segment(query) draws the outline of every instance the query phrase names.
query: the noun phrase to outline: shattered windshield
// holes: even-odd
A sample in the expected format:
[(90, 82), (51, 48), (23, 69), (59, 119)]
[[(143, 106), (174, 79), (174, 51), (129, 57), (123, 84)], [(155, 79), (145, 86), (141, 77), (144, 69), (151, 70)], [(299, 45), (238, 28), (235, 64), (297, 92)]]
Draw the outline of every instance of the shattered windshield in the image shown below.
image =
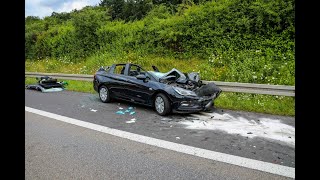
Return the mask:
[(156, 80), (159, 81), (159, 78), (163, 77), (166, 73), (157, 72), (153, 71), (147, 71), (154, 77), (155, 77)]
[(163, 78), (171, 76), (175, 76), (176, 78), (174, 79), (186, 79), (186, 77), (183, 73), (178, 70), (174, 68), (168, 72), (164, 73), (153, 71), (148, 71), (151, 75), (155, 77), (158, 82), (160, 80), (158, 79), (163, 79)]

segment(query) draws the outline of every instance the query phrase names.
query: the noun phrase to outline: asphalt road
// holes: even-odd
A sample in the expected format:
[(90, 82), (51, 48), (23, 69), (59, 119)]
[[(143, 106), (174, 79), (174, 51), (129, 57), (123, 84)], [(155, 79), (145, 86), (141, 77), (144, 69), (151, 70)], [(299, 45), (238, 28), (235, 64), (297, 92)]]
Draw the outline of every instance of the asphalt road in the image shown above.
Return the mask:
[[(58, 121), (42, 116), (28, 112), (25, 112), (25, 179), (246, 179), (290, 179), (284, 177), (215, 161), (210, 160), (176, 152), (128, 140), (85, 128)], [(26, 92), (27, 103), (30, 103), (30, 93)], [(52, 105), (59, 102), (46, 102)], [(47, 95), (52, 96), (54, 94)]]
[[(180, 122), (189, 122), (198, 121), (197, 118), (202, 118), (201, 113), (196, 116), (191, 115), (172, 115), (166, 118), (159, 116), (150, 108), (123, 102), (114, 102), (106, 104), (99, 101), (98, 94), (92, 94), (66, 91), (50, 93), (43, 93), (31, 90), (25, 90), (25, 105), (29, 107), (73, 118), (92, 123), (137, 134), (200, 148), (238, 156), (272, 163), (290, 167), (295, 167), (295, 146), (278, 140), (270, 139), (259, 136), (253, 137), (249, 133), (244, 135), (232, 133), (220, 130), (189, 129)], [(217, 109), (214, 116), (227, 115), (234, 118), (233, 124), (244, 121), (247, 125), (240, 124), (235, 127), (243, 130), (254, 127), (251, 121), (262, 122), (265, 118), (269, 118), (269, 124), (274, 124), (275, 127), (266, 127), (267, 124), (261, 124), (262, 130), (275, 128), (280, 125), (286, 125), (294, 129), (295, 123), (294, 117), (275, 116), (264, 114), (243, 112)], [(131, 115), (127, 114), (123, 115), (116, 114), (120, 107), (125, 110), (130, 106), (134, 107), (135, 114)], [(294, 143), (294, 132), (290, 136), (284, 137)], [(283, 129), (277, 129), (274, 134), (287, 135), (281, 131)], [(132, 123), (126, 123), (134, 118), (137, 119)], [(249, 123), (242, 119), (252, 119)], [(215, 121), (212, 123), (218, 123), (223, 121)], [(281, 122), (282, 124), (277, 123), (275, 122)]]

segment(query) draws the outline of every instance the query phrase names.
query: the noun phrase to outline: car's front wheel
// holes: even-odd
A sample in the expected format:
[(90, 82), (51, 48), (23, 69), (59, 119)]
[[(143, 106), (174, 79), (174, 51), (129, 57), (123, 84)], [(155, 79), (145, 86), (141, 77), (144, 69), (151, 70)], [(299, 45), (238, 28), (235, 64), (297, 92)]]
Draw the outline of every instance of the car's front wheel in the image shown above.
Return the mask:
[(161, 93), (160, 93), (155, 96), (154, 104), (155, 108), (155, 109), (158, 114), (162, 116), (164, 116), (170, 113), (171, 111), (171, 105), (169, 100), (167, 96)]
[(99, 94), (100, 100), (104, 103), (110, 102), (110, 97), (109, 93), (110, 95), (108, 88), (106, 86), (102, 85), (99, 89)]

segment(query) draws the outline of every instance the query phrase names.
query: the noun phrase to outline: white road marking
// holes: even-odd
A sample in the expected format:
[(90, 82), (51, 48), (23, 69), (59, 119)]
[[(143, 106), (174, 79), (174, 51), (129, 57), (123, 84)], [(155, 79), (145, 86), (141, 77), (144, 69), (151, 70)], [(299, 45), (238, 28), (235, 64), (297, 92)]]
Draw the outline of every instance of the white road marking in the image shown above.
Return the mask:
[(232, 155), (189, 146), (158, 139), (136, 134), (115, 129), (87, 122), (48, 112), (32, 108), (25, 106), (25, 111), (26, 111), (57, 120), (68, 123), (83, 127), (101, 132), (119, 137), (124, 138), (138, 142), (175, 151), (200, 157), (213, 160), (222, 162), (247, 168), (261, 171), (279, 175), (292, 178), (295, 178), (295, 168), (270, 163), (242, 157)]

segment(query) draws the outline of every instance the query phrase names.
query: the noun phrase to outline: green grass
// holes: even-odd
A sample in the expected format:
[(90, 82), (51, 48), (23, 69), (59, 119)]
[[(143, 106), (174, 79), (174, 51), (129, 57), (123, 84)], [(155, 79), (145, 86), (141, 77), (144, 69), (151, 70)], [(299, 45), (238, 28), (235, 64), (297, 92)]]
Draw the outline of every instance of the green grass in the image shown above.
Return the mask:
[(295, 116), (295, 97), (278, 96), (266, 95), (256, 94), (238, 93), (226, 92), (222, 92), (219, 97), (215, 101), (216, 107), (228, 109), (248, 111), (264, 113), (280, 115)]
[(25, 70), (29, 72), (65, 73), (70, 74), (93, 74), (102, 66), (109, 66), (115, 63), (132, 63), (140, 65), (146, 70), (152, 70), (152, 65), (157, 66), (161, 72), (166, 72), (174, 68), (178, 69), (183, 72), (199, 72), (202, 80), (215, 81), (240, 82), (247, 83), (269, 84), (290, 85), (294, 85), (295, 74), (294, 73), (295, 66), (294, 61), (272, 61), (270, 56), (260, 57), (259, 53), (253, 52), (248, 50), (237, 53), (237, 56), (231, 52), (218, 56), (213, 56), (208, 59), (200, 59), (195, 57), (182, 59), (177, 58), (167, 55), (166, 56), (151, 54), (147, 54), (143, 55), (135, 52), (128, 52), (121, 54), (113, 54), (109, 52), (99, 52), (87, 58), (76, 60), (67, 58), (47, 58), (40, 60), (29, 60), (25, 61)]
[[(295, 114), (295, 97), (276, 96), (268, 95), (252, 94), (240, 93), (222, 92), (219, 97), (215, 101), (215, 106), (219, 108), (248, 111), (255, 112), (271, 114), (279, 115), (294, 116)], [(74, 91), (92, 93), (96, 93), (93, 88), (92, 82), (88, 81), (65, 80), (58, 80), (60, 81), (65, 81), (69, 83), (66, 87), (67, 90)], [(33, 84), (37, 82), (36, 78), (31, 78), (27, 77), (24, 84)]]
[(90, 81), (85, 81), (69, 80), (62, 80), (68, 82), (68, 85), (66, 87), (67, 90), (74, 91), (83, 92), (92, 93), (96, 93), (93, 88), (93, 83)]

